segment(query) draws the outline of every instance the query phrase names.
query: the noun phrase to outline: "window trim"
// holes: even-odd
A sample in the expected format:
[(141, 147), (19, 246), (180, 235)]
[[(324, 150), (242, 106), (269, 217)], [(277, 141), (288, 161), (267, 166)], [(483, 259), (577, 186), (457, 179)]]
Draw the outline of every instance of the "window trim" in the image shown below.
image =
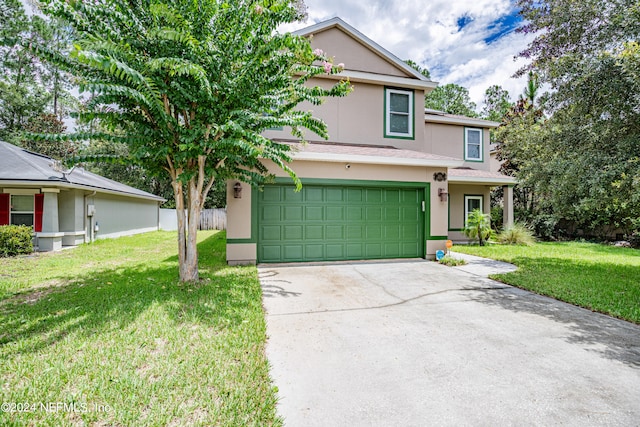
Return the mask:
[[(9, 224), (13, 224), (13, 215), (15, 214), (22, 215), (27, 214), (31, 214), (32, 218), (32, 222), (31, 227), (34, 228), (35, 224), (36, 216), (35, 195), (30, 196), (28, 195), (14, 194), (10, 194), (9, 220)], [(33, 202), (33, 207), (31, 211), (20, 211), (14, 210), (13, 205), (13, 197), (31, 197)]]
[(480, 202), (480, 210), (483, 214), (484, 212), (484, 195), (469, 195), (465, 194), (464, 197), (464, 225), (466, 228), (467, 224), (467, 220), (470, 213), (468, 204), (468, 200), (479, 200)]
[[(482, 128), (464, 127), (464, 160), (471, 162), (484, 162), (484, 151), (483, 153), (484, 145), (484, 133)], [(469, 143), (468, 139), (469, 131), (479, 131), (480, 136), (479, 147), (479, 158), (473, 158), (469, 156), (469, 151), (468, 149)]]
[[(415, 140), (415, 94), (413, 90), (390, 87), (384, 87), (384, 138), (406, 139)], [(392, 113), (390, 109), (390, 97), (392, 93), (408, 95), (409, 99), (408, 117), (409, 123), (409, 132), (405, 133), (392, 132), (390, 129), (390, 118)]]

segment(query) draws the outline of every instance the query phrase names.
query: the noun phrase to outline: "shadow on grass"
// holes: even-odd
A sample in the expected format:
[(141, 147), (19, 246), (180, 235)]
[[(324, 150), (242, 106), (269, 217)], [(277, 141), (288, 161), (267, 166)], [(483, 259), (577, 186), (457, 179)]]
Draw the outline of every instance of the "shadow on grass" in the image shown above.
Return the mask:
[(0, 301), (0, 347), (19, 342), (19, 344), (2, 350), (7, 355), (34, 352), (54, 344), (68, 335), (74, 333), (90, 336), (108, 329), (123, 328), (133, 322), (151, 306), (160, 304), (173, 322), (177, 324), (185, 322), (196, 322), (215, 327), (226, 328), (240, 325), (247, 307), (259, 300), (259, 287), (247, 278), (251, 270), (228, 268), (224, 261), (225, 233), (218, 233), (199, 243), (201, 283), (194, 285), (183, 285), (178, 282), (176, 262), (166, 259), (161, 268), (149, 268), (143, 264), (130, 267), (99, 271), (93, 274), (70, 278), (66, 285), (34, 289)]
[[(640, 368), (640, 325), (613, 318), (607, 315), (593, 312), (588, 309), (577, 307), (578, 302), (566, 303), (552, 298), (587, 300), (596, 301), (594, 309), (603, 311), (602, 306), (609, 304), (628, 315), (629, 311), (640, 307), (640, 285), (636, 284), (634, 289), (625, 296), (625, 286), (618, 283), (614, 286), (592, 287), (592, 284), (581, 286), (580, 281), (562, 289), (559, 284), (563, 284), (563, 278), (580, 277), (591, 282), (611, 276), (612, 272), (628, 281), (639, 274), (635, 267), (617, 265), (615, 270), (608, 270), (606, 263), (591, 267), (565, 259), (546, 259), (540, 261), (522, 258), (513, 261), (521, 268), (517, 272), (496, 276), (502, 281), (540, 293), (549, 294), (551, 289), (557, 294), (551, 298), (515, 288), (508, 288), (499, 292), (483, 293), (472, 298), (476, 301), (518, 312), (525, 312), (544, 317), (553, 321), (564, 323), (572, 333), (565, 338), (567, 342), (584, 346), (586, 350), (596, 352), (607, 358), (615, 360), (636, 368)], [(548, 280), (554, 284), (547, 289), (534, 283)], [(558, 272), (554, 277), (542, 277), (554, 270)], [(537, 267), (544, 262), (544, 274)]]

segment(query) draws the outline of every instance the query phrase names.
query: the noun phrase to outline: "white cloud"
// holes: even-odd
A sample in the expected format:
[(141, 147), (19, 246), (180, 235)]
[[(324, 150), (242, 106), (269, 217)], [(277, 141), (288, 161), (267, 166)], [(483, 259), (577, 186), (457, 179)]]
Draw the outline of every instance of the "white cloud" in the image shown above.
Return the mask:
[[(514, 101), (525, 87), (525, 79), (511, 79), (515, 71), (526, 64), (522, 59), (514, 63), (514, 56), (526, 47), (531, 38), (522, 34), (510, 33), (488, 44), (484, 41), (500, 30), (494, 26), (497, 20), (511, 14), (514, 9), (513, 0), (433, 0), (429, 1), (383, 0), (372, 0), (365, 2), (353, 2), (342, 0), (306, 0), (309, 16), (307, 23), (289, 27), (287, 30), (295, 29), (338, 16), (367, 36), (402, 59), (411, 59), (430, 69), (433, 79), (443, 84), (450, 83), (459, 84), (469, 89), (471, 98), (480, 109), (485, 89), (496, 83), (509, 91)], [(458, 20), (465, 17), (468, 22), (461, 31), (458, 25)]]

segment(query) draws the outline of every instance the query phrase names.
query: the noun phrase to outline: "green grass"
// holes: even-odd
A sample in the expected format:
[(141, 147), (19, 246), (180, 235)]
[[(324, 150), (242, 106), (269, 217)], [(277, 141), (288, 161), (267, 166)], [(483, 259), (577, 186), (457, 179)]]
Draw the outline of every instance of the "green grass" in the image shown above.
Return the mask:
[(512, 246), (492, 245), (483, 247), (458, 245), (453, 248), (454, 251), (510, 262), (520, 267), (516, 272), (491, 276), (502, 282), (555, 298), (576, 305), (640, 324), (640, 251), (597, 244), (570, 242), (564, 243), (540, 243), (530, 246)]
[[(29, 412), (0, 412), (0, 425), (114, 425), (123, 426), (174, 425), (281, 425), (275, 413), (276, 391), (270, 382), (264, 349), (266, 330), (256, 267), (228, 267), (225, 262), (225, 237), (223, 232), (199, 232), (200, 271), (203, 282), (197, 285), (180, 285), (177, 279), (176, 233), (157, 232), (137, 236), (101, 241), (63, 252), (0, 260), (0, 402), (36, 404)], [(77, 411), (68, 410), (73, 402)]]

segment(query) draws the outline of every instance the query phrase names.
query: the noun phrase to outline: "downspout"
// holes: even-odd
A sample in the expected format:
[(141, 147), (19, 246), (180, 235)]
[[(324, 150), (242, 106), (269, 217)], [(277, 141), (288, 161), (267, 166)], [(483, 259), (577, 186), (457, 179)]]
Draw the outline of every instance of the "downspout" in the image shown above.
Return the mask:
[(83, 221), (83, 226), (87, 233), (89, 238), (89, 242), (93, 242), (93, 216), (89, 217), (91, 218), (90, 223), (90, 228), (87, 228), (87, 220), (88, 214), (87, 216), (88, 209), (87, 198), (95, 196), (98, 190), (94, 190), (92, 194), (85, 194), (84, 197), (84, 205), (83, 210), (84, 208)]

